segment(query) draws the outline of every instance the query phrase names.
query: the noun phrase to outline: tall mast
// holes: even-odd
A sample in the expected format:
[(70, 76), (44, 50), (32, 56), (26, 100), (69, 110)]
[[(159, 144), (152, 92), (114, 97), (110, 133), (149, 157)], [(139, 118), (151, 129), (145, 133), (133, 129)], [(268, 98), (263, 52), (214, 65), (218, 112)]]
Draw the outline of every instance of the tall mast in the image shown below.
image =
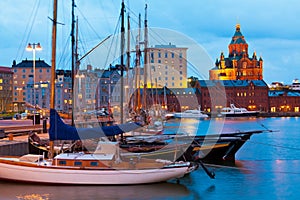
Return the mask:
[[(127, 53), (126, 72), (126, 81), (125, 86), (126, 84), (125, 90), (126, 88), (125, 93), (125, 102), (129, 103), (128, 102), (129, 98), (129, 75), (130, 61), (131, 57), (130, 59), (130, 18), (129, 13), (128, 11), (127, 20), (127, 50), (126, 55)], [(128, 104), (127, 108), (129, 106)]]
[(76, 63), (75, 68), (75, 73), (76, 75), (79, 69), (79, 64), (80, 64), (78, 56), (78, 18), (77, 16), (76, 23), (76, 38), (75, 42), (76, 40), (75, 45), (75, 65)]
[(52, 53), (51, 70), (51, 87), (50, 104), (50, 109), (55, 109), (55, 87), (56, 69), (56, 41), (57, 23), (57, 0), (54, 0), (53, 7), (53, 14), (52, 37)]
[[(75, 101), (74, 92), (74, 83), (76, 63), (75, 54), (75, 37), (74, 33), (75, 29), (75, 16), (74, 14), (75, 0), (72, 0), (72, 15), (71, 32), (71, 37), (72, 55), (72, 87), (72, 110), (74, 109), (74, 99)], [(74, 116), (72, 111), (72, 119), (71, 125), (74, 126)]]
[[(51, 87), (50, 104), (50, 109), (55, 109), (55, 87), (56, 69), (56, 39), (57, 21), (57, 0), (54, 0), (53, 7), (53, 16), (52, 35), (52, 53), (51, 72)], [(51, 158), (53, 158), (54, 150), (54, 141), (52, 141), (50, 140), (49, 144), (50, 148), (48, 157)]]
[(148, 52), (148, 33), (147, 16), (147, 3), (145, 6), (145, 19), (144, 24), (145, 28), (144, 33), (144, 79), (143, 96), (143, 108), (146, 109), (147, 101), (146, 94), (147, 96), (147, 80), (148, 62), (147, 58), (148, 54), (147, 50)]
[[(121, 61), (120, 66), (121, 64), (121, 84), (120, 103), (120, 113), (121, 111), (120, 118), (120, 123), (123, 124), (123, 110), (124, 92), (124, 59), (124, 55), (125, 37), (125, 32), (124, 17), (125, 9), (124, 0), (122, 0), (121, 11)], [(123, 134), (121, 134), (121, 139), (123, 142)]]
[(136, 101), (134, 108), (136, 113), (141, 107), (140, 89), (140, 55), (141, 57), (140, 50), (140, 44), (141, 26), (141, 13), (140, 15), (139, 13), (138, 34), (136, 41), (136, 63), (135, 61), (136, 69), (136, 74), (135, 72), (136, 78), (135, 77), (136, 83), (136, 87), (137, 91), (136, 98), (135, 103)]

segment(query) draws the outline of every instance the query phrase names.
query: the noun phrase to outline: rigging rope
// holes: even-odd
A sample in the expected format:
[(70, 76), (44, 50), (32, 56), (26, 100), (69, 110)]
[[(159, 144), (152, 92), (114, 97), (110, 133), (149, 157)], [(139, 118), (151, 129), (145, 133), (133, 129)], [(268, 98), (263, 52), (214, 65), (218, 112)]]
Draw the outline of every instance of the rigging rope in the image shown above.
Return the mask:
[(27, 43), (33, 27), (37, 14), (39, 10), (40, 2), (40, 0), (36, 0), (35, 4), (32, 8), (31, 15), (28, 22), (26, 27), (25, 32), (22, 39), (18, 49), (17, 52), (16, 59), (14, 60), (18, 60), (19, 53), (21, 52), (21, 56), (20, 57), (22, 58), (24, 54), (24, 48), (28, 45), (23, 43), (26, 41), (26, 44)]

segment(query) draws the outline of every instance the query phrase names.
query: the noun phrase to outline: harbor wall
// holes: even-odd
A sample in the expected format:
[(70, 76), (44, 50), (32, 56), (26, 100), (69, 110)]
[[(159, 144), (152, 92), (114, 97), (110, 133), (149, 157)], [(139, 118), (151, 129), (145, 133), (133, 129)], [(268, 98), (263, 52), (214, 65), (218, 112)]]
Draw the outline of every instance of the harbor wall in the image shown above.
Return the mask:
[(28, 153), (28, 142), (22, 141), (16, 141), (4, 140), (0, 140), (0, 156), (20, 156)]

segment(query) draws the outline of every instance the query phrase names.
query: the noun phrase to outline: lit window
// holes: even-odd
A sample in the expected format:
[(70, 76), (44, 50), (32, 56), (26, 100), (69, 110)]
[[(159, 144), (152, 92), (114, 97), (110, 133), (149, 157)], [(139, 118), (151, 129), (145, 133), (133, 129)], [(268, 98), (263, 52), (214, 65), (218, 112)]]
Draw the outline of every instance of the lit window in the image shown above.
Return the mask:
[(276, 112), (276, 107), (271, 107), (271, 112)]

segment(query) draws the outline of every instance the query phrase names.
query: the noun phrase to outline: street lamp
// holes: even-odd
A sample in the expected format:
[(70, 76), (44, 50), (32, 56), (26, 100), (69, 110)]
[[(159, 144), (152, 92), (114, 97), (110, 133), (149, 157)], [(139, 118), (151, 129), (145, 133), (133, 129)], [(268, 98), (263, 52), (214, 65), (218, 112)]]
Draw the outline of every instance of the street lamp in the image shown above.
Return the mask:
[[(36, 109), (36, 104), (35, 89), (35, 51), (39, 51), (43, 49), (42, 48), (40, 44), (41, 43), (28, 43), (28, 46), (26, 48), (27, 51), (32, 51), (33, 53), (33, 93), (34, 105)], [(34, 111), (33, 123), (34, 125), (36, 124), (35, 121), (35, 109)]]

